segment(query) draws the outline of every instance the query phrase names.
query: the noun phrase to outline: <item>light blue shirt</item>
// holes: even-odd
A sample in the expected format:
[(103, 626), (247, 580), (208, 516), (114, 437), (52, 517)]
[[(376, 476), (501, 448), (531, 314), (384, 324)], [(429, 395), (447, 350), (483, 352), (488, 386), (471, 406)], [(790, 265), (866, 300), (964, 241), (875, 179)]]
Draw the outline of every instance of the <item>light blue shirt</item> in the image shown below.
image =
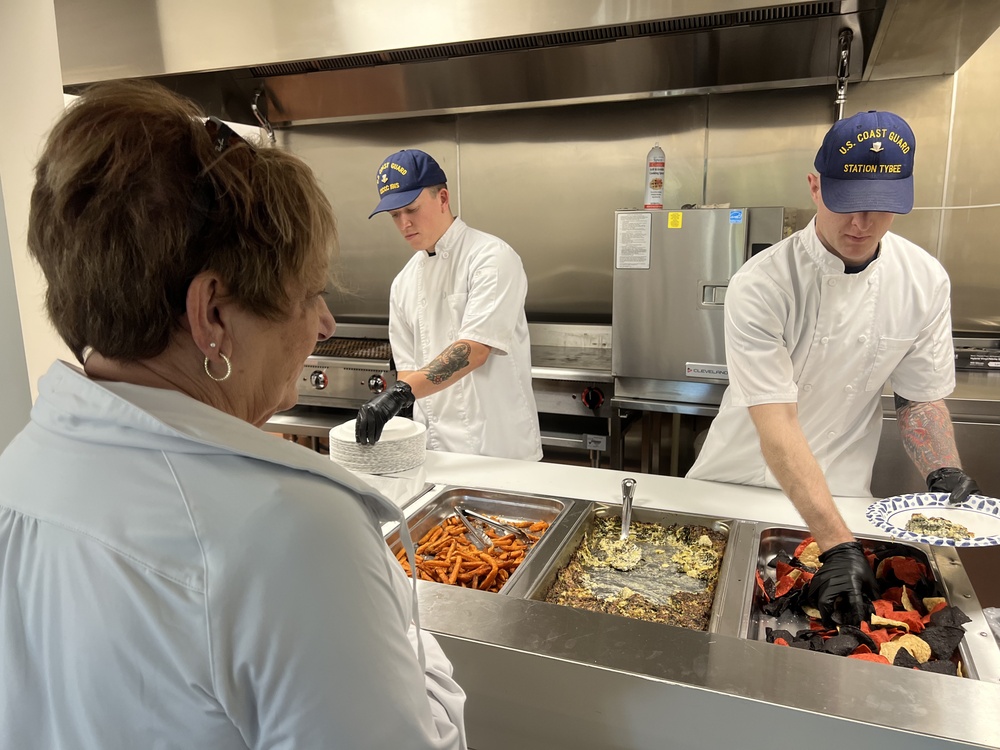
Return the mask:
[(0, 748), (184, 749), (365, 747), (464, 748), (463, 693), (451, 678), (451, 665), (430, 634), (422, 633), (425, 669), (417, 656), (413, 589), (380, 534), (380, 523), (401, 518), (399, 510), (367, 485), (327, 459), (176, 392), (124, 384), (93, 382), (74, 368), (57, 362), (42, 379), (31, 422), (0, 456)]

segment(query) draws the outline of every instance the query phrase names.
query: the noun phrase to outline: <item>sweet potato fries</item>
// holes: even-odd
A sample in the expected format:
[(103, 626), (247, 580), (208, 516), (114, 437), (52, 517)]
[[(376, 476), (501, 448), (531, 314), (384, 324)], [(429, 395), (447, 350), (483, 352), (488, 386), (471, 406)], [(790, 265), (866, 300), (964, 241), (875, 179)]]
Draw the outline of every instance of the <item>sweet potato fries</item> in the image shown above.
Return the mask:
[[(467, 539), (465, 526), (453, 515), (434, 527), (418, 540), (415, 557), (417, 574), (420, 579), (494, 592), (498, 592), (528, 553), (530, 546), (517, 540), (513, 535), (500, 536), (490, 527), (483, 528), (483, 532), (493, 541), (493, 547), (486, 551), (480, 551)], [(534, 544), (549, 526), (547, 522), (506, 522), (510, 525), (525, 529)], [(396, 555), (407, 574), (413, 577), (404, 549), (400, 548)]]

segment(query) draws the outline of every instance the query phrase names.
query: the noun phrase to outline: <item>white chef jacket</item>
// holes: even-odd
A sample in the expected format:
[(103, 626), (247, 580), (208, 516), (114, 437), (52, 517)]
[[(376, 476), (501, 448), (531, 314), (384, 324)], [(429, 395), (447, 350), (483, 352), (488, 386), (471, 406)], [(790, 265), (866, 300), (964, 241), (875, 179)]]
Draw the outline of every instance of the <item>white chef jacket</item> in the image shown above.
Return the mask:
[(537, 461), (542, 455), (538, 417), (531, 384), (530, 342), (524, 306), (528, 283), (520, 259), (511, 247), (498, 238), (471, 228), (457, 217), (435, 246), (435, 256), (417, 251), (393, 281), (390, 292), (389, 338), (395, 364), (400, 371), (420, 370), (457, 339), (468, 339), (493, 348), (485, 364), (438, 393), (419, 399), (414, 406), (414, 419), (427, 427), (429, 449)]
[(882, 239), (878, 256), (864, 271), (846, 275), (844, 263), (823, 247), (816, 233), (815, 219), (805, 228), (754, 257), (732, 277), (725, 300), (726, 346), (730, 383), (705, 443), (687, 477), (778, 488), (778, 483), (766, 465), (748, 406), (770, 403), (797, 403), (801, 427), (834, 495), (870, 497), (870, 481), (882, 424), (881, 393), (888, 380), (894, 392), (911, 401), (932, 401), (949, 396), (955, 385), (949, 278), (939, 262), (915, 244), (889, 232)]
[(400, 511), (361, 481), (327, 459), (174, 391), (92, 381), (65, 363), (56, 363), (42, 379), (30, 423), (0, 456), (0, 748), (229, 750), (236, 748), (464, 748), (463, 693), (451, 678), (451, 665), (431, 635), (421, 632), (427, 670), (418, 665), (412, 587), (381, 537), (380, 522), (402, 518)]

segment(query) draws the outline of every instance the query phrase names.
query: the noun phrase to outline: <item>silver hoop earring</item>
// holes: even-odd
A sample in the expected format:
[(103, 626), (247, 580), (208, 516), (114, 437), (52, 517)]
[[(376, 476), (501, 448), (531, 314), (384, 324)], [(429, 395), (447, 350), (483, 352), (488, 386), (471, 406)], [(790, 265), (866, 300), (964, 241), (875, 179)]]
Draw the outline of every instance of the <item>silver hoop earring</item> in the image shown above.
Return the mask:
[(227, 369), (225, 375), (221, 377), (215, 377), (210, 370), (208, 357), (205, 357), (204, 362), (204, 368), (207, 375), (215, 382), (222, 382), (227, 380), (230, 376), (232, 372), (231, 362), (227, 356), (220, 351), (219, 355), (225, 363)]

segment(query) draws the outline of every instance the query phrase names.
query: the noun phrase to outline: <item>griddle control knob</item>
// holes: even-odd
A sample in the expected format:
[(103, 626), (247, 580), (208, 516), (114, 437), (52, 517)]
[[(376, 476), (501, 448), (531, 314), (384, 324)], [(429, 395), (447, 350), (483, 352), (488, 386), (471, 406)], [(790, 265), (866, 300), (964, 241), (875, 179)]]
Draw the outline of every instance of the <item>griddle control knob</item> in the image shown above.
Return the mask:
[(317, 370), (312, 372), (309, 378), (311, 385), (318, 390), (322, 390), (326, 388), (329, 382), (327, 374), (321, 370)]
[(375, 374), (368, 379), (368, 387), (371, 392), (378, 394), (384, 391), (386, 384), (385, 380), (381, 375)]
[(583, 391), (581, 397), (583, 404), (589, 408), (595, 410), (603, 405), (605, 398), (601, 389), (597, 387), (586, 387)]

